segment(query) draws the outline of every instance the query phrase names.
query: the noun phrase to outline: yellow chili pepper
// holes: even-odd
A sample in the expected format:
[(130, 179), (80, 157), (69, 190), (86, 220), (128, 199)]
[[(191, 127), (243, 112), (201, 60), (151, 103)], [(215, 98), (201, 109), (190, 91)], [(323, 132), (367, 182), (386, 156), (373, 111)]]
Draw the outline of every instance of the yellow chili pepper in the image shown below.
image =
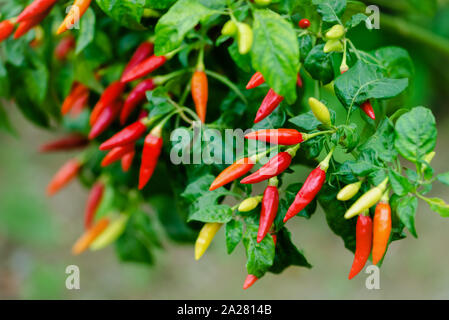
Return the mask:
[(234, 36), (237, 32), (237, 24), (232, 20), (228, 20), (224, 25), (221, 31), (222, 35), (230, 36)]
[(321, 102), (315, 98), (311, 97), (310, 99), (309, 97), (309, 105), (313, 113), (317, 119), (325, 125), (330, 126), (332, 126), (330, 113), (327, 107)]
[(239, 51), (240, 54), (243, 55), (247, 54), (251, 49), (253, 41), (253, 33), (252, 29), (248, 24), (244, 23), (238, 23), (237, 26), (238, 30), (237, 39)]
[(121, 236), (125, 229), (129, 216), (122, 213), (116, 220), (112, 221), (109, 225), (92, 243), (89, 248), (94, 251), (102, 249), (109, 245), (115, 241)]
[(361, 187), (362, 183), (362, 181), (358, 181), (360, 182), (353, 183), (346, 186), (342, 189), (340, 191), (337, 195), (337, 199), (341, 201), (346, 201), (351, 199), (357, 194)]
[(325, 52), (323, 53), (338, 52), (342, 52), (344, 49), (343, 45), (340, 40), (328, 40), (325, 45), (323, 51)]
[(254, 196), (256, 197), (252, 197), (248, 198), (241, 202), (238, 208), (239, 211), (242, 212), (248, 212), (256, 208), (260, 202), (262, 200), (263, 196)]
[(387, 187), (388, 181), (387, 177), (382, 183), (375, 187), (370, 190), (361, 196), (346, 212), (344, 217), (347, 219), (354, 217), (373, 206), (381, 199)]
[(337, 40), (341, 38), (342, 38), (345, 33), (345, 29), (342, 25), (338, 24), (336, 24), (325, 34), (326, 38), (330, 40)]
[(201, 230), (196, 241), (195, 246), (195, 260), (199, 260), (209, 246), (215, 235), (218, 231), (222, 225), (221, 223), (206, 223)]

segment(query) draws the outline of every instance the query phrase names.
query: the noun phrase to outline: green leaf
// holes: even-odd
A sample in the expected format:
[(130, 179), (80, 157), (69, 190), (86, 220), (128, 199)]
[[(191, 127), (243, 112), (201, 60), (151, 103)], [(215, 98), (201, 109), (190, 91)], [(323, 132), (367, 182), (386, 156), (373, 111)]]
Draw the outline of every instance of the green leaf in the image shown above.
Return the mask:
[(380, 64), (384, 69), (384, 71), (389, 78), (393, 78), (397, 79), (404, 78), (411, 78), (415, 72), (413, 62), (409, 54), (405, 49), (399, 47), (387, 46), (376, 50), (372, 52), (373, 56), (377, 59), (376, 63), (380, 63)]
[(394, 97), (404, 91), (408, 85), (408, 79), (395, 79), (385, 78), (380, 67), (374, 65), (366, 64), (359, 60), (355, 65), (346, 72), (338, 77), (335, 81), (334, 89), (337, 96), (346, 109), (353, 110), (364, 102), (370, 99), (385, 99)]
[(314, 115), (312, 111), (308, 111), (297, 116), (289, 119), (288, 121), (292, 123), (301, 129), (307, 131), (311, 131), (317, 128), (321, 123)]
[(333, 22), (338, 22), (340, 17), (344, 12), (346, 8), (346, 0), (313, 0), (313, 4), (316, 5), (319, 13), (322, 17), (323, 21), (332, 23)]
[(166, 9), (170, 7), (173, 3), (177, 1), (178, 0), (146, 0), (146, 6), (153, 9)]
[(438, 180), (442, 183), (449, 186), (449, 172), (445, 172), (447, 173), (439, 174), (437, 177)]
[(275, 250), (275, 255), (273, 265), (269, 268), (269, 272), (273, 273), (278, 274), (285, 270), (288, 266), (297, 266), (302, 267), (311, 268), (312, 266), (307, 260), (302, 251), (297, 248), (293, 243), (291, 239), (291, 233), (284, 227), (276, 233), (277, 240)]
[(285, 97), (288, 103), (293, 103), (296, 99), (296, 86), (297, 74), (299, 70), (299, 47), (295, 31), (290, 23), (273, 11), (266, 9), (254, 10), (254, 21), (253, 25), (254, 37), (254, 42), (251, 51), (252, 64), (255, 70), (261, 72), (270, 88), (280, 95)]
[(308, 34), (306, 34), (298, 38), (300, 54), (300, 58), (303, 63), (312, 49), (313, 47), (314, 40), (312, 36)]
[(392, 162), (397, 156), (397, 152), (394, 147), (394, 127), (392, 123), (389, 119), (384, 119), (379, 125), (376, 131), (363, 145), (359, 146), (359, 151), (373, 150), (380, 159), (386, 162)]
[(94, 39), (95, 31), (96, 19), (93, 11), (90, 7), (83, 16), (80, 22), (80, 30), (78, 38), (76, 44), (76, 49), (75, 51), (77, 55), (84, 50)]
[(225, 223), (229, 222), (232, 218), (232, 211), (231, 207), (221, 204), (217, 204), (219, 205), (214, 205), (205, 207), (203, 206), (197, 209), (194, 209), (192, 213), (188, 216), (188, 221), (193, 221), (191, 220), (199, 221), (207, 223), (210, 222)]
[(194, 28), (201, 20), (215, 13), (215, 11), (205, 6), (198, 0), (179, 0), (170, 8), (168, 12), (159, 19), (155, 29), (156, 34), (155, 45), (155, 55), (164, 55), (179, 47), (187, 32)]
[(395, 148), (403, 157), (412, 162), (417, 163), (425, 157), (425, 155), (434, 150), (436, 143), (437, 131), (434, 117), (432, 113), (429, 109), (422, 107), (416, 107), (409, 112), (401, 116), (396, 123), (396, 128)]
[(349, 29), (351, 28), (355, 28), (357, 26), (361, 23), (363, 23), (370, 22), (370, 21), (366, 15), (361, 13), (356, 13), (358, 14), (353, 15), (350, 20), (345, 23), (345, 27)]
[(267, 236), (259, 243), (257, 243), (257, 239), (258, 225), (247, 225), (247, 229), (245, 234), (243, 238), (243, 242), (246, 249), (247, 261), (246, 265), (248, 273), (254, 275), (258, 278), (261, 278), (271, 266), (273, 262), (275, 254), (275, 248), (273, 240), (271, 236)]
[(408, 180), (408, 179), (402, 176), (396, 172), (390, 169), (388, 173), (390, 183), (395, 194), (399, 196), (403, 196), (407, 194), (413, 190), (413, 186)]
[(336, 133), (336, 138), (338, 138), (338, 142), (345, 148), (347, 153), (349, 153), (355, 149), (359, 143), (360, 137), (358, 134), (356, 124), (352, 124), (350, 125), (343, 125), (339, 127)]
[(418, 199), (413, 196), (404, 196), (399, 199), (397, 205), (396, 210), (400, 220), (407, 228), (414, 237), (417, 238), (417, 235), (415, 227), (415, 217), (418, 204)]
[(231, 57), (238, 67), (240, 68), (244, 71), (249, 73), (251, 70), (251, 60), (250, 55), (246, 54), (247, 55), (241, 55), (239, 52), (238, 45), (236, 41), (235, 41), (228, 47), (228, 51)]
[(0, 131), (2, 130), (7, 132), (11, 134), (15, 134), (16, 133), (9, 120), (8, 116), (3, 107), (1, 103), (0, 106)]
[(428, 203), (431, 209), (439, 214), (443, 217), (449, 217), (449, 204), (445, 203), (445, 201), (439, 198), (425, 198), (424, 200)]
[(228, 254), (231, 254), (242, 239), (243, 235), (243, 222), (239, 220), (230, 220), (226, 225), (225, 233), (226, 235), (226, 242), (227, 250)]
[(138, 30), (142, 30), (144, 29), (140, 22), (142, 17), (143, 11), (146, 1), (144, 0), (122, 0), (118, 1), (114, 0), (96, 0), (98, 6), (109, 16), (121, 25), (125, 26), (132, 29)]
[(4, 64), (3, 59), (0, 59), (0, 97), (6, 97), (9, 95), (10, 87), (10, 79), (8, 79), (8, 73), (6, 69)]
[(309, 72), (313, 79), (322, 81), (325, 85), (329, 83), (334, 79), (334, 74), (332, 60), (332, 53), (324, 53), (324, 44), (321, 44), (314, 47), (309, 53), (304, 63), (304, 68)]
[(24, 80), (26, 89), (30, 100), (34, 101), (38, 104), (42, 104), (46, 96), (48, 87), (49, 75), (46, 65), (42, 62), (35, 56), (32, 61), (34, 68), (27, 68), (25, 72), (25, 78)]

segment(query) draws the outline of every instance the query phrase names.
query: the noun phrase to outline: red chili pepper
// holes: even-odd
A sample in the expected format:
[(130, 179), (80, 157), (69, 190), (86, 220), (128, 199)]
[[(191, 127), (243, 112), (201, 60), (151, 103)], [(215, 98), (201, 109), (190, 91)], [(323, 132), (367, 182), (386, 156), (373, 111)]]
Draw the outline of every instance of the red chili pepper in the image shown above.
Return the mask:
[(243, 158), (238, 160), (231, 165), (220, 173), (213, 182), (208, 190), (212, 191), (221, 187), (239, 178), (244, 175), (252, 169), (255, 163), (254, 159), (248, 158)]
[(145, 76), (156, 70), (164, 64), (168, 59), (164, 56), (160, 56), (152, 55), (152, 56), (144, 60), (123, 74), (120, 81), (124, 83), (130, 82), (136, 80)]
[(46, 152), (63, 151), (67, 151), (77, 149), (85, 146), (88, 144), (88, 140), (85, 137), (78, 134), (71, 134), (51, 142), (44, 144), (39, 148), (39, 152), (45, 153)]
[(68, 35), (68, 36), (61, 39), (57, 45), (54, 51), (55, 57), (59, 60), (61, 61), (66, 59), (69, 52), (75, 48), (76, 44), (75, 38), (71, 35)]
[(105, 107), (111, 104), (121, 96), (126, 85), (118, 81), (114, 81), (105, 90), (102, 94), (99, 101), (94, 108), (91, 114), (90, 120), (90, 124), (93, 125), (96, 121), (99, 115), (101, 114)]
[(34, 27), (40, 23), (49, 13), (51, 9), (51, 8), (46, 11), (42, 13), (20, 23), (15, 32), (13, 38), (17, 39), (21, 37)]
[(70, 116), (73, 118), (76, 118), (88, 105), (88, 104), (90, 93), (91, 92), (87, 91), (79, 96), (74, 102), (70, 112)]
[(147, 128), (145, 124), (140, 120), (139, 120), (126, 127), (106, 141), (100, 145), (100, 150), (109, 150), (117, 147), (126, 145), (136, 141), (146, 132)]
[(255, 140), (267, 142), (271, 144), (288, 145), (295, 145), (304, 141), (304, 138), (302, 133), (294, 129), (264, 129), (260, 130), (246, 134), (244, 138)]
[(241, 180), (240, 183), (245, 184), (253, 184), (258, 183), (276, 176), (280, 174), (284, 171), (290, 166), (292, 159), (295, 155), (300, 145), (293, 147), (284, 152), (281, 152), (276, 155), (258, 170), (252, 174)]
[(356, 228), (356, 249), (353, 263), (349, 274), (348, 279), (351, 279), (357, 275), (364, 267), (369, 257), (371, 250), (372, 245), (373, 227), (372, 219), (369, 215), (361, 214), (358, 218)]
[(276, 216), (278, 210), (279, 200), (279, 193), (277, 188), (278, 182), (277, 178), (272, 178), (269, 182), (267, 187), (264, 192), (262, 203), (262, 207), (261, 212), (258, 233), (257, 238), (257, 242), (260, 243), (264, 238), (268, 232), (271, 227)]
[(373, 108), (369, 100), (368, 100), (362, 104), (361, 107), (361, 108), (367, 116), (374, 120), (375, 120), (375, 113)]
[(202, 123), (205, 123), (207, 107), (208, 95), (208, 80), (205, 72), (197, 70), (193, 74), (191, 82), (191, 91), (197, 114)]
[(134, 53), (132, 57), (125, 68), (122, 74), (122, 75), (126, 73), (131, 69), (144, 60), (153, 54), (154, 48), (154, 44), (150, 42), (146, 41), (142, 43), (141, 43)]
[(47, 187), (47, 193), (49, 197), (55, 194), (70, 182), (74, 178), (75, 178), (80, 169), (82, 165), (78, 159), (71, 159), (62, 166), (54, 176)]
[(123, 101), (118, 100), (113, 103), (107, 106), (98, 117), (97, 121), (93, 125), (89, 134), (88, 137), (91, 140), (97, 137), (107, 129), (115, 119), (119, 113), (123, 105)]
[(156, 126), (145, 139), (144, 144), (142, 155), (142, 159), (139, 176), (139, 190), (143, 189), (150, 179), (154, 171), (156, 166), (162, 149), (163, 143), (161, 136), (162, 127)]
[(389, 238), (391, 233), (392, 224), (391, 217), (391, 208), (387, 200), (383, 199), (376, 207), (375, 211), (374, 220), (373, 237), (373, 241), (372, 258), (373, 264), (377, 264), (383, 257), (385, 253), (388, 243)]
[(155, 89), (155, 84), (152, 79), (146, 79), (139, 83), (130, 93), (125, 101), (125, 103), (120, 115), (120, 122), (122, 125), (125, 124), (129, 116), (135, 108), (139, 103), (145, 100), (146, 96), (146, 92)]
[(331, 156), (333, 152), (330, 152), (326, 158), (319, 164), (317, 168), (312, 171), (309, 175), (301, 188), (297, 194), (294, 201), (290, 206), (283, 220), (284, 223), (296, 215), (302, 210), (314, 199), (317, 194), (321, 189), (325, 181), (326, 177), (326, 172), (329, 166), (329, 161)]
[(95, 214), (101, 202), (103, 196), (104, 190), (104, 184), (101, 182), (96, 182), (92, 187), (89, 193), (86, 205), (85, 214), (84, 225), (86, 230), (90, 228), (94, 219)]
[(89, 93), (89, 89), (87, 87), (80, 83), (76, 82), (73, 86), (71, 91), (64, 101), (62, 106), (61, 109), (61, 114), (65, 115), (66, 114), (72, 109), (76, 101), (82, 96)]
[(124, 156), (133, 150), (134, 150), (134, 145), (133, 143), (131, 144), (125, 145), (113, 148), (113, 149), (108, 152), (108, 153), (103, 159), (100, 166), (104, 167), (108, 166), (113, 163), (122, 159), (123, 155)]
[(31, 19), (34, 17), (43, 13), (48, 9), (52, 7), (58, 0), (35, 0), (23, 10), (17, 18), (17, 23), (19, 23), (23, 21)]
[(298, 73), (297, 76), (297, 85), (300, 89), (301, 88), (303, 87), (303, 83), (300, 73)]
[(252, 89), (257, 87), (261, 85), (265, 82), (265, 80), (263, 76), (260, 72), (256, 72), (251, 78), (246, 86), (246, 89)]
[(11, 35), (14, 30), (14, 26), (16, 25), (9, 20), (5, 20), (1, 22), (0, 23), (0, 42), (1, 42), (6, 39)]
[(272, 113), (279, 105), (284, 99), (285, 98), (281, 96), (274, 92), (274, 90), (270, 89), (262, 102), (262, 103), (257, 113), (255, 118), (254, 123), (257, 123), (264, 119)]
[(121, 164), (123, 172), (128, 172), (132, 164), (135, 154), (135, 150), (132, 150), (132, 151), (123, 156), (121, 160)]
[(298, 26), (303, 29), (305, 29), (309, 28), (311, 24), (309, 20), (307, 19), (302, 19), (298, 22)]

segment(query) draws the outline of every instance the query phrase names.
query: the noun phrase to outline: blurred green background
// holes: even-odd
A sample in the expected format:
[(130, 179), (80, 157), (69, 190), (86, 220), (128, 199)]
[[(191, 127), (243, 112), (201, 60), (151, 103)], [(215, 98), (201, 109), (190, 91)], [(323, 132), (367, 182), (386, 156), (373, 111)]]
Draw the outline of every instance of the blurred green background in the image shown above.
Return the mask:
[[(392, 243), (381, 270), (380, 290), (368, 290), (365, 286), (366, 274), (362, 273), (351, 282), (346, 279), (354, 256), (344, 248), (342, 240), (333, 234), (328, 227), (323, 213), (319, 211), (310, 220), (293, 219), (289, 228), (296, 244), (303, 249), (313, 269), (290, 268), (280, 275), (268, 274), (247, 291), (241, 289), (246, 275), (244, 250), (241, 244), (232, 256), (226, 254), (224, 230), (220, 230), (205, 256), (197, 263), (193, 256), (193, 245), (172, 244), (167, 238), (163, 239), (164, 248), (156, 253), (157, 262), (153, 267), (119, 263), (112, 247), (99, 252), (88, 252), (78, 257), (70, 255), (70, 248), (81, 232), (84, 208), (87, 192), (76, 182), (50, 200), (45, 197), (45, 187), (57, 168), (72, 155), (68, 154), (41, 155), (36, 150), (41, 143), (52, 139), (56, 134), (32, 127), (15, 109), (4, 103), (5, 108), (16, 130), (16, 136), (0, 132), (0, 299), (445, 299), (449, 298), (449, 257), (446, 253), (446, 245), (449, 241), (449, 221), (430, 211), (425, 203), (420, 202), (416, 223), (419, 239), (408, 236), (405, 240)], [(437, 173), (449, 171), (449, 101), (449, 54), (390, 26), (370, 33), (369, 37), (361, 30), (352, 35), (357, 46), (367, 50), (393, 44), (407, 48), (415, 62), (416, 78), (409, 91), (411, 97), (400, 106), (411, 107), (422, 105), (432, 108), (439, 127), (437, 155), (432, 164)], [(421, 26), (449, 40), (449, 8), (446, 1), (440, 1), (441, 8), (424, 16), (412, 10), (403, 15), (411, 24), (418, 19)], [(73, 264), (80, 267), (81, 290), (65, 289), (66, 267)], [(449, 200), (449, 190), (436, 182), (431, 195)], [(294, 178), (301, 182), (309, 169), (303, 169)], [(397, 12), (389, 5), (384, 9), (393, 15)], [(372, 3), (386, 2), (378, 0)]]

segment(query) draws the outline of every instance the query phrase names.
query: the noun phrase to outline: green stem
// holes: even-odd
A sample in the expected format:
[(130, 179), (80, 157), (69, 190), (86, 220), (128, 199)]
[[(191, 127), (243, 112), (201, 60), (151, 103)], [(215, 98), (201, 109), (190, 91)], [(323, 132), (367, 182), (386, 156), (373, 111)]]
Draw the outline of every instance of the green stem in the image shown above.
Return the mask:
[(229, 79), (219, 74), (209, 70), (205, 70), (205, 73), (210, 76), (216, 79), (221, 82), (227, 86), (237, 94), (242, 101), (246, 104), (248, 104), (247, 100), (243, 94), (238, 88), (237, 86), (232, 83)]

